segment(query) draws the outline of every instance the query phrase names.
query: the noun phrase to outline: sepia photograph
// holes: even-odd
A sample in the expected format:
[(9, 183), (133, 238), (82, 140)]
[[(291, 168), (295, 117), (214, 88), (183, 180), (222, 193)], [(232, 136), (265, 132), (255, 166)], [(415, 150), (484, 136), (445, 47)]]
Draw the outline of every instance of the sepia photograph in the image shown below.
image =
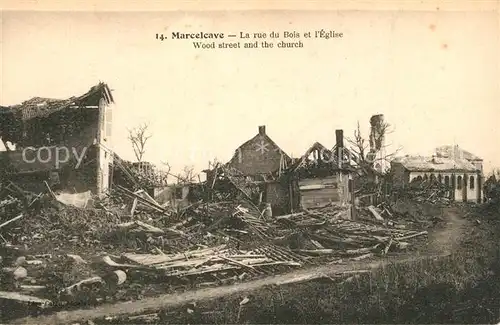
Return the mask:
[(459, 1), (442, 1), (309, 1), (270, 1), (112, 2), (42, 1), (1, 3), (0, 23), (0, 324), (403, 324), (500, 324), (500, 1)]

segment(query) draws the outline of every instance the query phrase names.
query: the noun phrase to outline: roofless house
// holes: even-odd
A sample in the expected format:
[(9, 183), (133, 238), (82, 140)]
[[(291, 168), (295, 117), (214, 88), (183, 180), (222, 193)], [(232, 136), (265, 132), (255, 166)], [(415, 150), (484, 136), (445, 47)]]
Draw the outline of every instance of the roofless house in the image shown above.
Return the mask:
[(290, 208), (291, 212), (301, 209), (307, 209), (317, 207), (322, 207), (328, 205), (336, 205), (340, 207), (349, 208), (351, 218), (355, 209), (353, 207), (354, 197), (353, 174), (354, 170), (350, 165), (350, 160), (349, 155), (344, 146), (343, 130), (336, 130), (336, 145), (330, 150), (318, 142), (314, 143), (305, 153), (287, 172), (289, 180), (289, 192)]
[(35, 191), (43, 190), (44, 181), (54, 187), (78, 192), (89, 191), (100, 194), (110, 186), (110, 167), (113, 157), (111, 150), (112, 108), (114, 101), (110, 88), (106, 84), (101, 82), (81, 96), (73, 96), (64, 100), (35, 97), (20, 104), (7, 107), (0, 107), (0, 137), (7, 150), (0, 153), (0, 177), (12, 180), (25, 189)]

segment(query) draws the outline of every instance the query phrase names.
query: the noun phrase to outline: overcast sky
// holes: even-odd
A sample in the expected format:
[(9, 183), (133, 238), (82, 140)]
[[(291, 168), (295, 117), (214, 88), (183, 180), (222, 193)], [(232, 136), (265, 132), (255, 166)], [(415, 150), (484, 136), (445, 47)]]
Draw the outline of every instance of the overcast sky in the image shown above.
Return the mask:
[[(176, 171), (190, 164), (200, 171), (215, 157), (222, 161), (229, 160), (237, 147), (255, 135), (259, 125), (266, 125), (268, 134), (286, 152), (297, 158), (316, 140), (331, 148), (335, 142), (335, 129), (343, 129), (347, 137), (351, 136), (359, 119), (364, 132), (368, 133), (370, 115), (382, 113), (395, 130), (389, 137), (390, 151), (401, 146), (407, 154), (430, 154), (435, 147), (454, 143), (484, 158), (487, 169), (500, 165), (499, 31), (496, 13), (432, 12), (333, 12), (225, 12), (199, 13), (190, 12), (164, 13), (63, 13), (3, 12), (1, 19), (2, 55), (0, 105), (14, 105), (33, 97), (66, 98), (83, 94), (101, 80), (113, 89), (116, 102), (114, 114), (113, 141), (116, 152), (124, 158), (133, 159), (133, 152), (127, 138), (127, 129), (148, 122), (152, 137), (147, 145), (145, 159), (156, 163), (169, 162)], [(296, 31), (302, 33), (321, 29), (344, 33), (343, 39), (301, 39), (305, 47), (296, 49), (252, 49), (206, 50), (194, 49), (191, 41), (170, 39), (162, 42), (155, 39), (155, 33), (190, 32), (239, 33)]]

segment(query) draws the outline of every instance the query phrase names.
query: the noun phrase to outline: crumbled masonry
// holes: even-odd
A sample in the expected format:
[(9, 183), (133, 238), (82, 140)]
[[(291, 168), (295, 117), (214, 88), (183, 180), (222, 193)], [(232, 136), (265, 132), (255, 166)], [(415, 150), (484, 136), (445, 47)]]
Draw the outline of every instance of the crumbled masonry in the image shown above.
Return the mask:
[[(162, 206), (143, 192), (115, 186), (104, 199), (92, 198), (92, 206), (81, 208), (61, 203), (49, 192), (41, 194), (25, 193), (25, 199), (8, 191), (0, 200), (1, 265), (0, 300), (3, 306), (15, 306), (26, 314), (35, 314), (49, 310), (70, 309), (83, 304), (97, 305), (106, 302), (140, 299), (145, 296), (241, 282), (317, 265), (371, 259), (415, 249), (425, 244), (427, 228), (440, 220), (411, 210), (423, 204), (401, 199), (395, 203), (357, 207), (357, 220), (349, 220), (348, 208), (332, 204), (279, 216), (267, 216), (252, 203), (242, 189), (245, 185), (241, 183), (234, 189), (241, 195), (231, 195), (229, 200), (198, 201), (182, 209)], [(422, 198), (433, 197), (432, 193), (419, 194)]]

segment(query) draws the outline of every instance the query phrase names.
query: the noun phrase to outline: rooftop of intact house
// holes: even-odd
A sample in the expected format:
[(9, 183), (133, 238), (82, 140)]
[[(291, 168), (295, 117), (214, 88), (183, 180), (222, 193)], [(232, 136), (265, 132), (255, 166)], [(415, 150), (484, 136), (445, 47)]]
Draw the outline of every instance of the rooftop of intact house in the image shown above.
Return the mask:
[(420, 156), (407, 156), (403, 157), (399, 157), (394, 159), (391, 163), (400, 163), (403, 167), (409, 171), (468, 171), (473, 172), (478, 171), (476, 167), (466, 159), (441, 157), (433, 156), (434, 157)]
[(435, 151), (437, 156), (447, 158), (460, 157), (467, 160), (471, 161), (472, 160), (478, 161), (482, 161), (483, 159), (473, 154), (472, 153), (461, 148), (457, 145), (442, 145), (444, 146), (437, 147)]

